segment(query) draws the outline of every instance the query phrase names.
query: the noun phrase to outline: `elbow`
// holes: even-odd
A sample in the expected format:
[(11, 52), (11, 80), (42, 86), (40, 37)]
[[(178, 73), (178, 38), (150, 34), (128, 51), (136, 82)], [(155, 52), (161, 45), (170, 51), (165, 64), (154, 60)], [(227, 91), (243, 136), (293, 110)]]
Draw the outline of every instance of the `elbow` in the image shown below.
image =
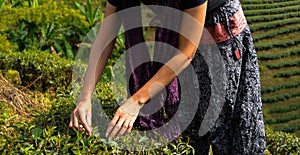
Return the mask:
[(187, 58), (187, 62), (190, 62), (194, 59), (195, 53), (193, 54), (188, 56)]
[(197, 46), (196, 46), (192, 44), (181, 44), (183, 45), (179, 46), (179, 48), (178, 48), (185, 57), (185, 58), (187, 62), (191, 62), (194, 58), (197, 50)]
[(189, 63), (194, 59), (197, 49), (198, 48), (194, 48), (189, 50), (194, 51), (192, 52), (188, 52), (190, 53), (186, 55), (187, 62), (189, 62)]

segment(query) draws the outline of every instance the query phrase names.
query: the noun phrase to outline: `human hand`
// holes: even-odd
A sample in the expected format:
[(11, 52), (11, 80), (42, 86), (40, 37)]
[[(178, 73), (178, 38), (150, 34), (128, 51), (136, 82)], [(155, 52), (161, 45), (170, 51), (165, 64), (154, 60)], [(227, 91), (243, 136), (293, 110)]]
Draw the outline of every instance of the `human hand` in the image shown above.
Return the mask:
[(130, 133), (134, 123), (139, 113), (139, 112), (143, 105), (135, 101), (131, 98), (130, 98), (126, 100), (125, 103), (120, 106), (117, 110), (113, 118), (109, 124), (107, 129), (106, 132), (106, 137), (113, 137), (118, 133), (117, 137), (122, 136), (127, 130), (127, 133)]
[(92, 133), (91, 122), (91, 102), (89, 99), (88, 101), (80, 102), (79, 103), (72, 113), (70, 117), (70, 121), (69, 126), (70, 128), (74, 128), (79, 129), (85, 132), (89, 135), (93, 134)]

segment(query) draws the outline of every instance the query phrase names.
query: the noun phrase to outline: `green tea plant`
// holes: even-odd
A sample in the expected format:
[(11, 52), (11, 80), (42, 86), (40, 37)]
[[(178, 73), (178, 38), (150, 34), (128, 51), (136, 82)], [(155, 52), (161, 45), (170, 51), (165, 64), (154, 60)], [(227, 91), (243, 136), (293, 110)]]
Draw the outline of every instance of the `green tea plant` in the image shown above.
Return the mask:
[[(14, 116), (14, 112), (12, 112), (11, 107), (6, 103), (0, 101), (0, 112), (1, 110), (0, 119), (0, 143), (1, 141), (0, 152), (6, 154), (45, 154), (49, 153), (54, 154), (189, 154), (193, 152), (193, 148), (189, 144), (188, 138), (181, 137), (172, 143), (166, 144), (160, 144), (144, 136), (135, 137), (128, 135), (121, 139), (103, 139), (96, 135), (88, 136), (84, 133), (80, 131), (68, 128), (69, 118), (70, 114), (75, 106), (74, 102), (75, 100), (74, 96), (66, 93), (67, 94), (61, 94), (52, 99), (49, 109), (45, 112), (32, 110), (33, 117), (27, 121), (21, 121), (18, 119), (12, 119)], [(121, 144), (125, 145), (130, 144), (140, 144), (141, 149), (133, 148), (129, 145), (123, 150)], [(146, 145), (153, 145), (153, 149), (142, 149)], [(99, 88), (105, 91), (108, 89), (103, 86), (104, 87)]]
[[(25, 6), (19, 7), (15, 7), (7, 5), (4, 6), (1, 11), (0, 24), (0, 34), (5, 35), (9, 41), (18, 45), (19, 51), (23, 51), (25, 49), (36, 49), (47, 50), (61, 55), (66, 58), (74, 59), (74, 51), (78, 49), (78, 45), (88, 31), (89, 29), (89, 24), (85, 21), (85, 17), (81, 15), (79, 10), (76, 9), (72, 6), (68, 5), (63, 2), (48, 1), (34, 7)], [(32, 4), (33, 5), (37, 4), (34, 1)]]
[(5, 35), (1, 35), (0, 33), (0, 43), (1, 41), (0, 48), (0, 52), (1, 52), (5, 53), (14, 51), (18, 49), (18, 46), (17, 45), (10, 42)]
[(5, 4), (5, 0), (0, 0), (0, 11)]
[(86, 5), (83, 5), (78, 2), (74, 2), (76, 6), (80, 11), (86, 18), (86, 19), (92, 28), (93, 25), (94, 27), (96, 23), (103, 19), (103, 15), (105, 15), (100, 12), (100, 10), (101, 4), (98, 5), (96, 9), (94, 9), (92, 5), (91, 0), (87, 0)]
[[(6, 71), (10, 69), (16, 70), (19, 72), (20, 76), (23, 86), (33, 89), (37, 90), (42, 91), (48, 90), (50, 88), (54, 89), (58, 89), (59, 87), (66, 88), (69, 86), (72, 80), (72, 73), (74, 64), (74, 61), (68, 60), (62, 58), (57, 55), (42, 51), (38, 50), (29, 50), (22, 52), (18, 52), (0, 53), (0, 59), (1, 57), (0, 65), (0, 69)], [(84, 64), (77, 64), (76, 72), (83, 75), (85, 70)]]
[(284, 89), (292, 88), (296, 88), (300, 86), (300, 82), (298, 81), (294, 82), (290, 82), (274, 86), (269, 86), (269, 87), (267, 86), (263, 88), (262, 87), (261, 93), (263, 94), (273, 92)]
[(271, 104), (275, 102), (281, 101), (285, 101), (294, 97), (296, 97), (300, 96), (300, 92), (296, 91), (295, 92), (291, 92), (283, 94), (271, 96), (266, 96), (262, 98), (262, 102), (266, 104)]
[(246, 10), (250, 10), (263, 9), (271, 9), (275, 8), (288, 6), (299, 5), (300, 3), (300, 1), (294, 0), (296, 1), (281, 1), (274, 3), (258, 3), (260, 4), (249, 3), (248, 0), (242, 0), (243, 4), (246, 4), (242, 7)]
[(263, 39), (272, 38), (273, 38), (279, 35), (295, 32), (299, 31), (300, 24), (291, 24), (279, 29), (277, 28), (270, 29), (262, 32), (263, 31), (259, 31), (255, 33), (254, 33), (253, 37), (254, 41), (258, 41)]
[[(275, 3), (278, 2), (285, 2), (290, 1), (288, 0), (242, 0), (240, 1), (244, 4), (271, 4), (275, 2)], [(291, 1), (296, 1), (298, 0), (289, 0)]]
[(274, 132), (271, 128), (267, 126), (266, 129), (267, 143), (267, 147), (268, 151), (272, 154), (289, 155), (295, 155), (300, 153), (300, 149), (299, 144), (300, 146), (299, 138), (298, 138), (293, 134), (289, 134), (278, 131)]
[(251, 22), (250, 27), (251, 31), (255, 32), (256, 31), (266, 29), (275, 28), (280, 26), (284, 26), (288, 24), (295, 24), (299, 23), (300, 19), (298, 17), (294, 17), (294, 18), (285, 19), (281, 20), (278, 20), (267, 22), (254, 23), (252, 24)]
[(297, 46), (292, 46), (285, 48), (272, 48), (272, 51), (271, 52), (267, 50), (266, 52), (261, 51), (258, 56), (258, 59), (263, 60), (261, 61), (270, 60), (274, 60), (282, 58), (285, 58), (291, 56), (295, 56), (300, 54), (300, 45), (295, 45)]
[(289, 11), (299, 11), (299, 7), (297, 5), (294, 5), (290, 6), (275, 8), (266, 9), (254, 10), (245, 10), (244, 12), (246, 16), (262, 15), (265, 14), (276, 14), (285, 13)]
[(290, 103), (287, 107), (286, 105), (282, 106), (272, 107), (268, 109), (268, 113), (273, 114), (284, 113), (294, 111), (300, 109), (300, 103), (296, 102), (290, 102)]

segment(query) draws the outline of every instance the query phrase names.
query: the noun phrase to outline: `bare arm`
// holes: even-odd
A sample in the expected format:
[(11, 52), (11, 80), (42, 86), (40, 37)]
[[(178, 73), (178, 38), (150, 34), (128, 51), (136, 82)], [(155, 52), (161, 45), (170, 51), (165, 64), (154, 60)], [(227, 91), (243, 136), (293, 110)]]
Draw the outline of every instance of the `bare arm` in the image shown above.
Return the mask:
[[(178, 48), (181, 53), (176, 55), (164, 65), (161, 68), (144, 86), (135, 93), (132, 97), (135, 101), (141, 104), (146, 103), (152, 97), (171, 82), (179, 73), (189, 65), (193, 58), (201, 38), (202, 31), (204, 26), (206, 10), (206, 4), (203, 4), (197, 7), (185, 10), (184, 12), (190, 15), (199, 22), (199, 25), (187, 24), (189, 19), (184, 18), (182, 19), (181, 34), (186, 34), (190, 37), (187, 39), (181, 35), (179, 37), (179, 43)], [(154, 83), (159, 83), (158, 85)], [(151, 91), (150, 89), (151, 86)]]
[(185, 10), (184, 12), (192, 16), (199, 24), (187, 24), (189, 19), (185, 18), (182, 19), (181, 34), (187, 34), (188, 38), (187, 40), (184, 36), (179, 36), (179, 43), (178, 48), (181, 53), (176, 55), (172, 58), (164, 65), (161, 68), (149, 81), (130, 98), (124, 102), (116, 112), (108, 127), (106, 132), (106, 136), (112, 137), (116, 135), (119, 136), (123, 135), (126, 131), (129, 132), (131, 131), (133, 124), (135, 120), (138, 115), (139, 111), (146, 102), (166, 86), (185, 68), (189, 65), (194, 56), (199, 44), (202, 32), (204, 25), (206, 12), (207, 2), (197, 7)]
[(91, 97), (94, 89), (103, 71), (112, 52), (115, 42), (115, 38), (112, 38), (117, 34), (120, 27), (120, 23), (116, 18), (115, 16), (109, 16), (116, 12), (116, 7), (112, 6), (111, 4), (107, 3), (104, 17), (104, 21), (102, 23), (98, 34), (93, 44), (90, 55), (83, 88), (80, 95), (78, 99), (78, 104), (71, 115), (70, 120), (69, 127), (73, 128), (73, 127), (78, 129), (80, 128), (84, 131), (91, 135), (92, 130), (91, 127)]
[[(110, 16), (116, 12), (116, 7), (111, 5), (112, 4), (107, 3), (105, 12), (104, 19), (105, 22), (102, 22), (102, 24), (98, 34), (95, 40), (90, 53), (88, 66), (86, 74), (84, 86), (80, 96), (79, 100), (85, 100), (91, 98), (92, 93), (102, 73), (106, 66), (108, 60), (112, 52), (115, 42), (115, 38), (111, 39), (110, 38), (116, 34), (120, 27), (120, 23), (112, 17), (111, 16), (109, 20), (108, 21), (106, 17)], [(108, 46), (104, 46), (108, 44)]]

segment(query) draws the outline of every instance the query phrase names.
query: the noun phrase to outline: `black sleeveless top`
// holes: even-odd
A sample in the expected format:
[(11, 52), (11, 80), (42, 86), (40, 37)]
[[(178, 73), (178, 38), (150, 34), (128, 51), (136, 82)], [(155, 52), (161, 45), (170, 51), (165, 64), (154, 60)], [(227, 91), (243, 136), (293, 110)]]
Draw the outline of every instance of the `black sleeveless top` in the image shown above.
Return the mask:
[[(200, 5), (204, 3), (207, 0), (183, 0), (181, 4), (182, 5), (181, 7), (183, 10), (186, 9), (192, 8)], [(115, 6), (117, 7), (121, 5), (122, 0), (107, 0), (110, 4)], [(154, 5), (158, 4), (158, 0), (142, 0), (143, 3), (147, 5)], [(223, 1), (221, 0), (214, 0), (217, 1)]]

